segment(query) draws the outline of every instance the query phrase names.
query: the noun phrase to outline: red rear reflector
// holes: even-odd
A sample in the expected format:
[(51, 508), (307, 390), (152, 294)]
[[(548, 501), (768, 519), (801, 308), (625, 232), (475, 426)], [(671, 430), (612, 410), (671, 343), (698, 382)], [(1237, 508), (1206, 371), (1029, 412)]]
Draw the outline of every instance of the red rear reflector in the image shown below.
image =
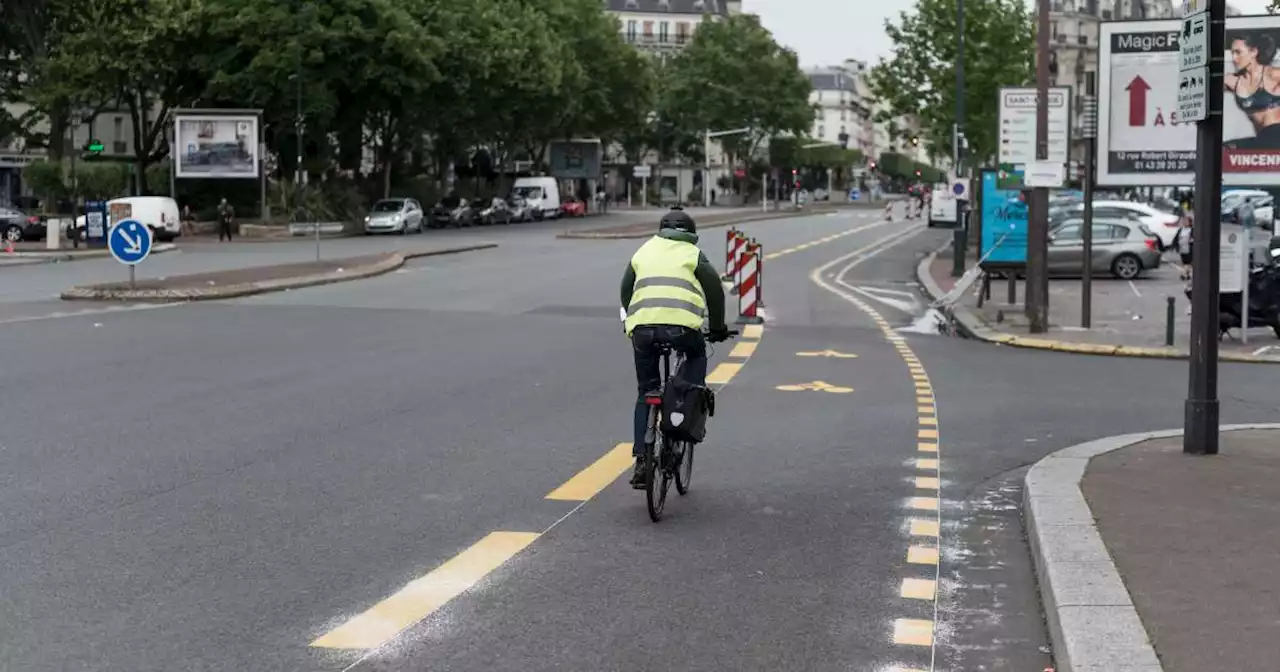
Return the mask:
[(653, 406), (660, 406), (662, 403), (662, 398), (659, 396), (650, 396), (646, 398), (646, 404)]
[(1156, 239), (1148, 239), (1144, 241), (1148, 248), (1152, 250), (1158, 250), (1158, 245)]

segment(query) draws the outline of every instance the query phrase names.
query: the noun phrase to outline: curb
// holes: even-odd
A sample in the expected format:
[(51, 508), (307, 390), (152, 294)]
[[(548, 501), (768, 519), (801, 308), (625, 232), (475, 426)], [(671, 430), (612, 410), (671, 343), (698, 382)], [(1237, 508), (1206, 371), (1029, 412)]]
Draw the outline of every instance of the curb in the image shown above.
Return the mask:
[[(1189, 354), (1176, 348), (1131, 346), (1097, 343), (1084, 343), (1061, 341), (1047, 338), (1027, 337), (1000, 332), (988, 326), (985, 321), (967, 309), (952, 305), (944, 310), (965, 337), (994, 344), (1023, 348), (1044, 350), (1065, 353), (1155, 359), (1188, 360)], [(916, 271), (917, 279), (928, 295), (935, 300), (945, 294), (933, 278), (929, 269), (939, 253), (933, 251), (918, 264)], [(1228, 352), (1219, 353), (1219, 360), (1227, 362), (1262, 364), (1280, 364), (1280, 356)]]
[[(1134, 672), (1160, 672), (1164, 671), (1129, 594), (1095, 524), (1093, 515), (1079, 486), (1091, 458), (1152, 439), (1182, 436), (1182, 429), (1113, 436), (1059, 450), (1036, 462), (1024, 479), (1023, 514), (1057, 671), (1130, 670)], [(1243, 424), (1221, 426), (1222, 432), (1262, 429), (1280, 429), (1280, 424)]]
[[(8, 257), (22, 259), (31, 259), (31, 264), (48, 263), (60, 263), (88, 259), (111, 258), (110, 251), (103, 249), (95, 249), (81, 251), (37, 252), (16, 252), (4, 255)], [(173, 251), (179, 248), (173, 243), (161, 243), (152, 247), (151, 254), (158, 254)]]
[[(794, 218), (837, 212), (838, 209), (830, 207), (818, 207), (810, 210), (781, 212), (776, 214), (755, 216), (746, 216), (737, 219), (699, 224), (699, 231), (710, 229), (755, 222)], [(613, 233), (597, 231), (584, 231), (578, 232), (566, 231), (557, 234), (555, 238), (566, 239), (612, 240), (619, 240), (649, 238), (654, 234), (653, 230), (639, 233)]]
[(340, 272), (334, 271), (303, 276), (237, 284), (211, 288), (159, 289), (132, 290), (125, 288), (113, 288), (89, 286), (73, 287), (61, 293), (62, 300), (124, 301), (154, 303), (167, 303), (221, 300), (364, 279), (385, 274), (402, 267), (408, 260), (413, 259), (454, 254), (498, 247), (494, 242), (417, 252), (392, 252), (384, 260)]

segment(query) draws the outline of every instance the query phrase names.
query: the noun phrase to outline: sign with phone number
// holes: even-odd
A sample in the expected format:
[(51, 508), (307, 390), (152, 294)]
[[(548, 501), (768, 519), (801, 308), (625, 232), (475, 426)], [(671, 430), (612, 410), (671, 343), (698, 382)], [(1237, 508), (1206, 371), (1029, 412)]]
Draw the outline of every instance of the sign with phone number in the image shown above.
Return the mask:
[(1127, 151), (1123, 152), (1110, 152), (1107, 157), (1109, 172), (1114, 173), (1133, 173), (1157, 171), (1162, 172), (1191, 172), (1194, 168), (1195, 152), (1138, 152)]

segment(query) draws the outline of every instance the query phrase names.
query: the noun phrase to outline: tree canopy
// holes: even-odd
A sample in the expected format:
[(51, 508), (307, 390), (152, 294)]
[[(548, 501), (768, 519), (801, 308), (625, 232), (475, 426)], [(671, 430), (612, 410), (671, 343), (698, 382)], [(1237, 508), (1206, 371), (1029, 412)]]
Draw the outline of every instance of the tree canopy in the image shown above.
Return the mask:
[(132, 161), (139, 191), (163, 189), (162, 176), (147, 166), (164, 167), (173, 112), (182, 108), (260, 110), (271, 173), (286, 182), (299, 167), (313, 175), (355, 174), (385, 194), (401, 179), (426, 174), (439, 184), (453, 167), (473, 173), (509, 169), (515, 160), (544, 165), (551, 141), (587, 136), (626, 147), (629, 160), (639, 161), (646, 150), (659, 149), (668, 157), (700, 158), (702, 129), (751, 128), (749, 135), (724, 139), (734, 152), (748, 154), (766, 138), (781, 133), (801, 134), (810, 125), (809, 85), (793, 53), (780, 47), (753, 15), (703, 21), (691, 42), (665, 65), (627, 42), (617, 18), (603, 11), (598, 0), (325, 0), (31, 0), (0, 3), (0, 38), (16, 47), (0, 58), (0, 100), (29, 102), (30, 114), (0, 118), (0, 137), (24, 136), (33, 147), (48, 147), (51, 161), (61, 161), (65, 128), (104, 110), (123, 111), (133, 131)]
[[(893, 45), (891, 57), (884, 58), (873, 68), (870, 83), (873, 94), (885, 103), (885, 110), (876, 119), (884, 123), (902, 114), (917, 117), (923, 130), (921, 139), (932, 155), (951, 155), (953, 151), (952, 129), (955, 123), (957, 40), (957, 20), (955, 0), (916, 0), (912, 10), (900, 12), (897, 22), (886, 20), (886, 32)], [(1023, 0), (965, 0), (964, 71), (965, 111), (964, 127), (971, 159), (981, 163), (994, 158), (997, 152), (998, 94), (1000, 86), (1021, 86), (1033, 80), (1035, 54), (1033, 17)]]

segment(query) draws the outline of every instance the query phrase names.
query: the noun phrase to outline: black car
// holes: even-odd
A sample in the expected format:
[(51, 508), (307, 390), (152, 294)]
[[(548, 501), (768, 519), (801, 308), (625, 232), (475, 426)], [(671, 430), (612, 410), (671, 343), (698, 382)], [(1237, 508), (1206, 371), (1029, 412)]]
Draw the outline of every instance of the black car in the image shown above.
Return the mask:
[(429, 228), (442, 228), (448, 226), (452, 226), (460, 228), (472, 226), (475, 222), (475, 211), (468, 201), (455, 198), (446, 198), (437, 203), (432, 209), (428, 222)]

